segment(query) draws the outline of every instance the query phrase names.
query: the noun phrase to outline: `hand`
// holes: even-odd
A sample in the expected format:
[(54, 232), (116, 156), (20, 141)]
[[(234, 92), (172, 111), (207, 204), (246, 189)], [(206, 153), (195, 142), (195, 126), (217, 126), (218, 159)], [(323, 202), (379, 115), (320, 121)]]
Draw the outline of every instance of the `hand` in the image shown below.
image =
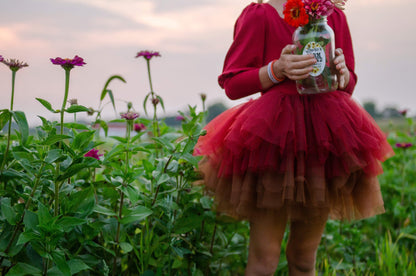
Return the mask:
[(314, 65), (317, 61), (313, 55), (297, 55), (292, 53), (296, 49), (296, 45), (287, 45), (282, 51), (279, 59), (274, 63), (274, 67), (273, 69), (277, 77), (281, 78), (285, 76), (286, 77), (293, 80), (301, 80), (307, 78), (313, 69), (312, 65)]
[(345, 58), (343, 51), (341, 48), (339, 48), (335, 50), (335, 56), (334, 63), (338, 72), (339, 86), (340, 89), (345, 89), (347, 86), (349, 82), (350, 78), (350, 73), (346, 65)]

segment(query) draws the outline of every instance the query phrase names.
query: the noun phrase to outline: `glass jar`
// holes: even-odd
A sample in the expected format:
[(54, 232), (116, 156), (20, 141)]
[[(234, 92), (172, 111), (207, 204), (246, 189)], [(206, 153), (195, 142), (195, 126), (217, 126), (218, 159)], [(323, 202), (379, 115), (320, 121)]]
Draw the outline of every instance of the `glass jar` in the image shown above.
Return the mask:
[(315, 56), (317, 63), (313, 66), (313, 70), (310, 74), (308, 78), (296, 82), (297, 91), (301, 94), (312, 94), (329, 92), (337, 89), (338, 85), (336, 70), (334, 63), (335, 53), (335, 36), (333, 30), (327, 23), (326, 17), (319, 19), (313, 19), (307, 24), (297, 28), (293, 35), (293, 41), (296, 46), (296, 54), (302, 55), (311, 54)]

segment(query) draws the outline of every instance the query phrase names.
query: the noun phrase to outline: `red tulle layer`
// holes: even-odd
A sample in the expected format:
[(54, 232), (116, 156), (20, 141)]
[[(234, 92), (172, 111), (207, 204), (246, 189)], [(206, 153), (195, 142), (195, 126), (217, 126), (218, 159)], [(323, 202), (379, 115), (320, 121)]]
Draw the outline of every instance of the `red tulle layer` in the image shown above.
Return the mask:
[(338, 219), (359, 219), (379, 213), (384, 210), (378, 182), (376, 176), (382, 172), (381, 162), (394, 153), (387, 141), (384, 134), (369, 115), (345, 93), (337, 91), (329, 93), (312, 95), (281, 94), (277, 91), (270, 91), (259, 98), (225, 111), (206, 126), (207, 135), (200, 138), (195, 149), (195, 154), (206, 156), (200, 166), (207, 188), (214, 192), (219, 210), (240, 218), (249, 218), (262, 210), (278, 212), (284, 209), (292, 219), (306, 219), (314, 214), (321, 215), (325, 212)]

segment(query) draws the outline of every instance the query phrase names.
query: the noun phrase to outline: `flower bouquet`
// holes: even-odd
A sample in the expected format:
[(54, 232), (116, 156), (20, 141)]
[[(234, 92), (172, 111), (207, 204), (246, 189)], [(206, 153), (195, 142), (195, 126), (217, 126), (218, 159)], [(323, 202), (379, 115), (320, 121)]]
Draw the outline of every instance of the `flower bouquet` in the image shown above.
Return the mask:
[(333, 30), (327, 23), (326, 17), (331, 14), (335, 7), (343, 9), (346, 0), (289, 0), (285, 3), (284, 10), (284, 19), (288, 24), (297, 28), (293, 35), (293, 42), (296, 46), (296, 54), (302, 55), (313, 54), (317, 61), (312, 70), (308, 78), (296, 82), (297, 89), (300, 94), (312, 94), (328, 92), (336, 90), (338, 85), (336, 70), (333, 60), (335, 59), (335, 36)]

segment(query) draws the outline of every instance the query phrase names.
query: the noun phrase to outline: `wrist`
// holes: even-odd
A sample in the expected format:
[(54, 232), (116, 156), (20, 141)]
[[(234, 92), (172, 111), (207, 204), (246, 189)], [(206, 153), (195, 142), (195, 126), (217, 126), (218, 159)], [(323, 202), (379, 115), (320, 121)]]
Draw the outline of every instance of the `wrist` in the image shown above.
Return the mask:
[(280, 66), (280, 59), (279, 59), (275, 60), (275, 61), (273, 65), (273, 72), (274, 72), (276, 77), (280, 79), (285, 79), (286, 77), (283, 73), (283, 71)]
[(275, 84), (277, 84), (281, 82), (285, 79), (285, 76), (283, 74), (279, 73), (276, 74), (275, 69), (275, 63), (279, 60), (274, 60), (270, 62), (269, 62), (267, 66), (267, 71), (269, 79)]

